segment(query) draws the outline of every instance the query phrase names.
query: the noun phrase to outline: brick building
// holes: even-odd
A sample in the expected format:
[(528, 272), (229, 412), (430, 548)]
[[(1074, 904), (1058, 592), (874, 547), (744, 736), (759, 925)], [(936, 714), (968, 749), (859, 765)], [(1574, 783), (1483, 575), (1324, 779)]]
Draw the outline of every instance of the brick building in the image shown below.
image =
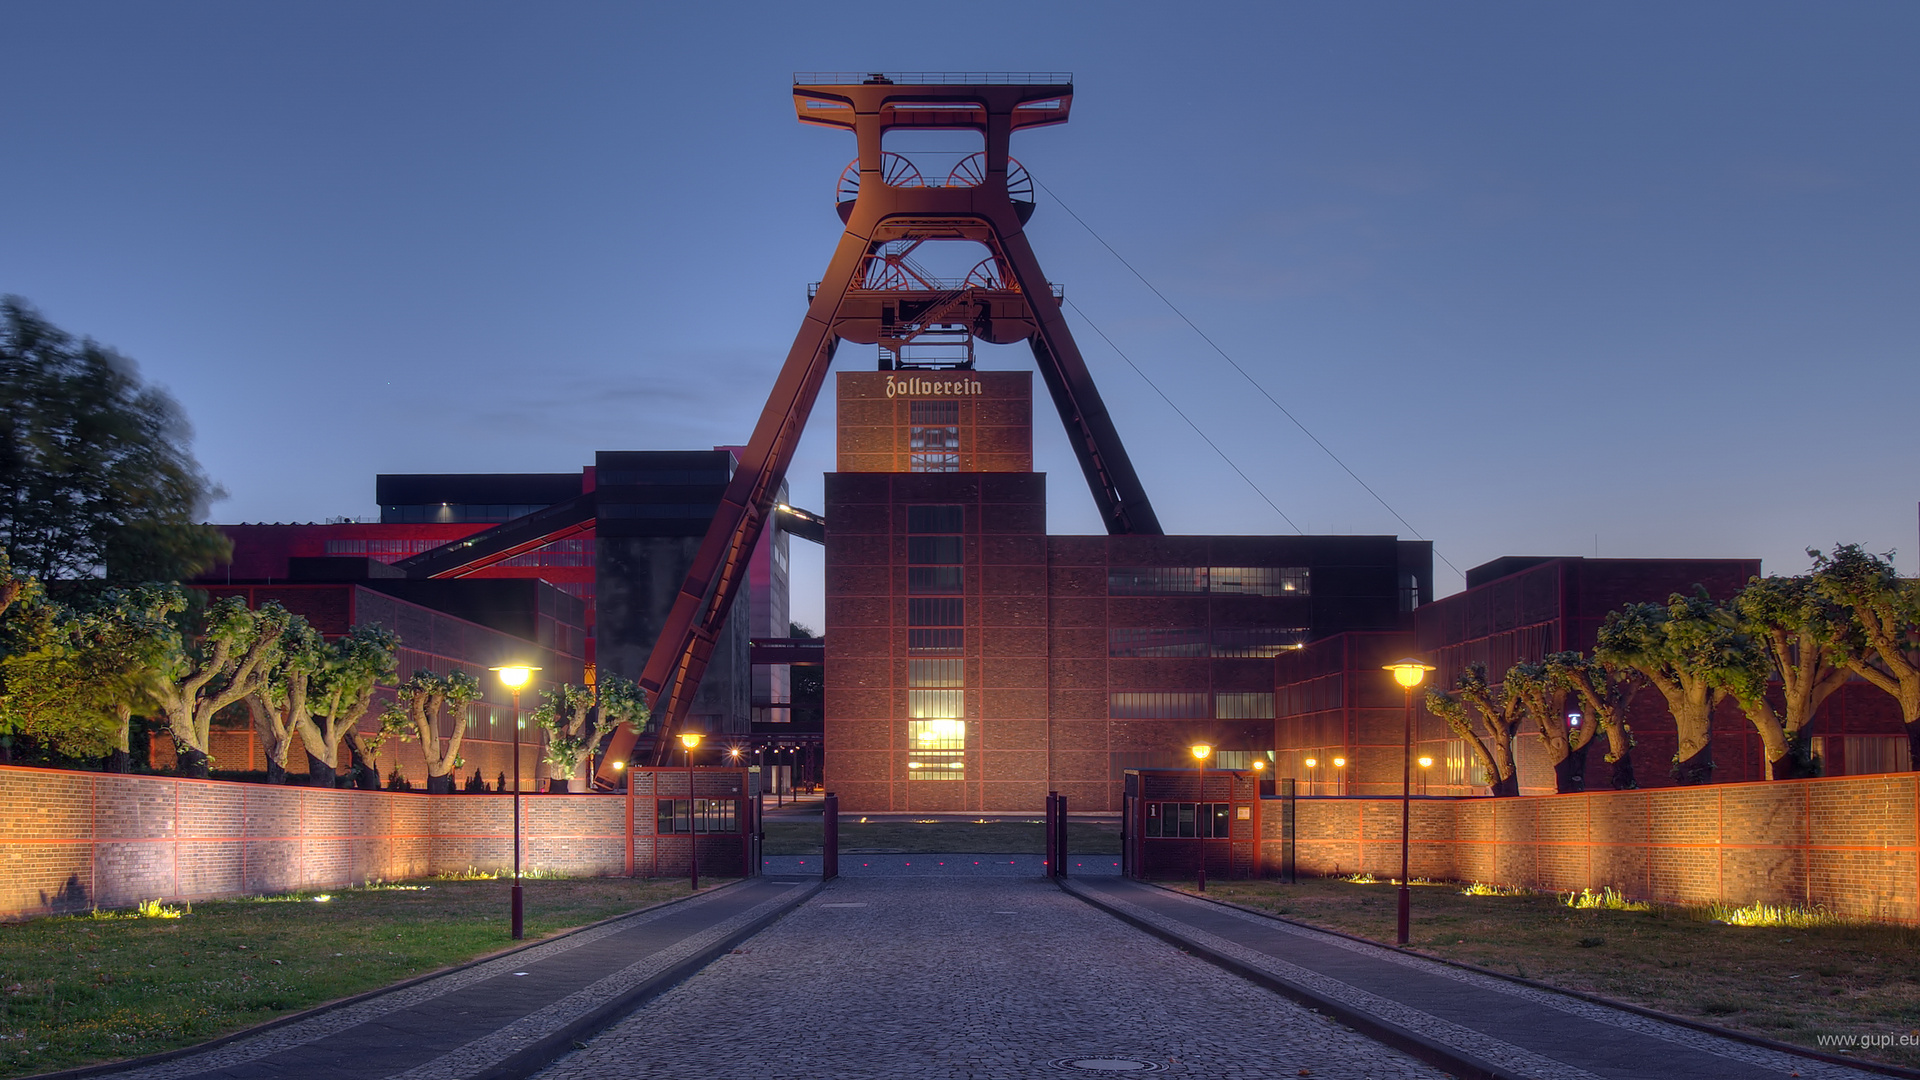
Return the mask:
[[(1381, 665), (1411, 653), (1437, 666), (1426, 685), (1448, 689), (1469, 663), (1480, 662), (1495, 682), (1516, 662), (1537, 662), (1556, 650), (1590, 653), (1606, 614), (1634, 602), (1664, 602), (1670, 594), (1702, 586), (1716, 599), (1728, 599), (1762, 569), (1758, 559), (1604, 559), (1509, 556), (1468, 570), (1466, 590), (1418, 608), (1407, 631), (1387, 634), (1346, 634), (1316, 642), (1275, 660), (1277, 775), (1297, 777), (1304, 793), (1365, 795), (1398, 794), (1401, 782), (1404, 697)], [(1824, 757), (1828, 775), (1904, 769), (1906, 760), (1897, 707), (1890, 697), (1858, 679), (1827, 700), (1814, 722), (1815, 753)], [(1433, 765), (1415, 770), (1414, 791), (1437, 795), (1485, 794), (1466, 744), (1421, 705), (1425, 687), (1415, 693), (1414, 757), (1431, 757)], [(1636, 780), (1643, 787), (1672, 786), (1669, 767), (1676, 743), (1673, 724), (1657, 691), (1642, 689), (1629, 704)], [(1717, 782), (1763, 779), (1766, 766), (1757, 733), (1733, 701), (1716, 708), (1712, 733)], [(1526, 794), (1553, 793), (1556, 783), (1537, 736), (1523, 729), (1516, 742), (1521, 789)], [(1598, 734), (1585, 772), (1589, 789), (1606, 788), (1610, 778)]]
[(1190, 763), (1186, 747), (1199, 740), (1220, 748), (1219, 765), (1242, 767), (1272, 750), (1274, 656), (1341, 631), (1395, 629), (1430, 589), (1430, 547), (1389, 537), (1048, 536), (1045, 476), (1032, 471), (1031, 374), (966, 370), (838, 373), (838, 471), (827, 476), (826, 781), (849, 811), (1037, 810), (1049, 789), (1064, 792), (1078, 810), (1119, 810), (1125, 769)]

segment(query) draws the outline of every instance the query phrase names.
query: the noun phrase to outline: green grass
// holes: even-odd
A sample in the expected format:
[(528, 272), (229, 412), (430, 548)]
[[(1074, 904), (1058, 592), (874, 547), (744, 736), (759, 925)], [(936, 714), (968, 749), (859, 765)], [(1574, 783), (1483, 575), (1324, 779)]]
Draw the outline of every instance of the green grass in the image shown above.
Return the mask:
[[(1685, 908), (1650, 904), (1641, 909), (1610, 890), (1568, 896), (1416, 885), (1412, 892), (1412, 948), (1416, 951), (1633, 1003), (1817, 1049), (1817, 1036), (1840, 1034), (1904, 1035), (1920, 1027), (1920, 929), (1842, 920), (1823, 913), (1762, 905)], [(1210, 881), (1206, 895), (1378, 941), (1391, 942), (1396, 930), (1396, 887), (1390, 883), (1358, 884), (1339, 879), (1310, 879), (1291, 886), (1269, 881)], [(1857, 1052), (1899, 1065), (1920, 1066), (1920, 1048), (1894, 1046)], [(1759, 920), (1759, 925), (1740, 925), (1740, 917)]]
[[(179, 905), (144, 905), (154, 916), (132, 910), (0, 924), (0, 1078), (185, 1047), (280, 1015), (386, 985), (509, 947), (507, 884), (500, 881), (431, 880), (313, 893)], [(533, 880), (525, 884), (526, 938), (532, 940), (687, 893), (685, 879), (645, 881), (603, 878)]]
[[(838, 828), (841, 853), (859, 850), (913, 853), (979, 853), (1040, 854), (1046, 851), (1044, 823), (1039, 819), (991, 818), (980, 821), (875, 821), (862, 824), (857, 817), (842, 817)], [(821, 826), (817, 821), (797, 822), (775, 820), (766, 823), (765, 855), (813, 855), (821, 853)], [(1068, 850), (1073, 855), (1119, 854), (1118, 823), (1068, 821)]]

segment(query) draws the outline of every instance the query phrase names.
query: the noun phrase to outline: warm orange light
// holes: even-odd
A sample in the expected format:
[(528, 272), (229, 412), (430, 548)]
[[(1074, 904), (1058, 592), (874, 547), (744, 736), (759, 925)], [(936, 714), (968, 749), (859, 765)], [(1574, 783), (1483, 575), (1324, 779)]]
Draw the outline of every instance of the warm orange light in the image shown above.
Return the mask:
[(1333, 759), (1333, 765), (1337, 768), (1341, 768), (1343, 767), (1348, 763), (1344, 757), (1337, 757)]
[(1429, 756), (1422, 756), (1417, 759), (1421, 768), (1430, 768), (1434, 763), (1434, 759)]
[(686, 749), (691, 750), (697, 747), (702, 740), (702, 734), (696, 731), (684, 731), (679, 735), (679, 740)]
[(1255, 771), (1262, 771), (1266, 766), (1266, 762), (1263, 760), (1254, 760), (1252, 767)]
[(1196, 760), (1204, 761), (1212, 754), (1213, 748), (1210, 744), (1199, 743), (1191, 746), (1190, 751)]
[(533, 671), (540, 669), (522, 665), (506, 665), (492, 668), (497, 674), (502, 684), (511, 689), (518, 689), (527, 684)]
[(1424, 681), (1427, 672), (1436, 670), (1434, 666), (1416, 658), (1408, 657), (1383, 666), (1383, 670), (1391, 671), (1396, 682), (1404, 688), (1411, 689), (1418, 686)]
[(1312, 757), (1307, 757), (1304, 762), (1307, 768), (1311, 769), (1317, 767), (1317, 759)]
[(612, 768), (617, 771), (623, 770), (626, 766), (626, 762), (617, 760), (612, 763)]
[(729, 756), (736, 759), (740, 757), (742, 752), (739, 747), (734, 747), (729, 750)]

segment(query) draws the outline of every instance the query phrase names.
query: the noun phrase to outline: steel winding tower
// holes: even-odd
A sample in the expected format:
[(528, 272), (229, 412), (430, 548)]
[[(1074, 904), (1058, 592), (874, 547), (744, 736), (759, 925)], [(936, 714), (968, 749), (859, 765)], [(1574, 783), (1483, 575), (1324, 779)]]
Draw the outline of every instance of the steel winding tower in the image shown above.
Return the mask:
[[(972, 341), (1029, 344), (1109, 533), (1159, 535), (1162, 531), (1062, 314), (1059, 297), (1042, 272), (1023, 230), (1034, 209), (1032, 180), (1009, 152), (1013, 131), (1067, 122), (1072, 98), (1071, 76), (1060, 74), (885, 74), (799, 73), (792, 91), (799, 121), (855, 133), (859, 156), (840, 177), (838, 211), (846, 227), (743, 456), (638, 681), (654, 698), (658, 761), (679, 732), (841, 339), (878, 346), (881, 368), (972, 367)], [(883, 151), (885, 133), (900, 130), (977, 130), (985, 149), (962, 160), (943, 176), (924, 176), (910, 156)], [(912, 255), (924, 245), (957, 241), (978, 245), (987, 253), (964, 279), (940, 279), (922, 270)], [(595, 779), (606, 787), (618, 781), (610, 763), (627, 759), (636, 736), (623, 727), (608, 748)]]

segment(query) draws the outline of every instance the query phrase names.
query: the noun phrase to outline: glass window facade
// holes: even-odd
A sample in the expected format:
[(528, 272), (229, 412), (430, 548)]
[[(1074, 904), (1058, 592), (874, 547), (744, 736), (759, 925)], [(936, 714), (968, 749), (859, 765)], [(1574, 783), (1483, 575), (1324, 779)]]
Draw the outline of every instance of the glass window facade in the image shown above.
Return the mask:
[[(966, 779), (965, 661), (959, 658), (964, 642), (964, 508), (951, 505), (924, 505), (908, 507), (908, 625), (909, 645), (907, 707), (909, 781), (958, 781)], [(915, 414), (924, 405), (950, 406), (957, 411), (957, 404), (914, 402)]]
[(1113, 595), (1190, 595), (1305, 596), (1310, 594), (1310, 572), (1305, 567), (1114, 567), (1109, 570), (1109, 593)]
[(1231, 816), (1231, 803), (1159, 803), (1151, 802), (1146, 805), (1146, 822), (1145, 835), (1149, 838), (1226, 838), (1230, 836)]

